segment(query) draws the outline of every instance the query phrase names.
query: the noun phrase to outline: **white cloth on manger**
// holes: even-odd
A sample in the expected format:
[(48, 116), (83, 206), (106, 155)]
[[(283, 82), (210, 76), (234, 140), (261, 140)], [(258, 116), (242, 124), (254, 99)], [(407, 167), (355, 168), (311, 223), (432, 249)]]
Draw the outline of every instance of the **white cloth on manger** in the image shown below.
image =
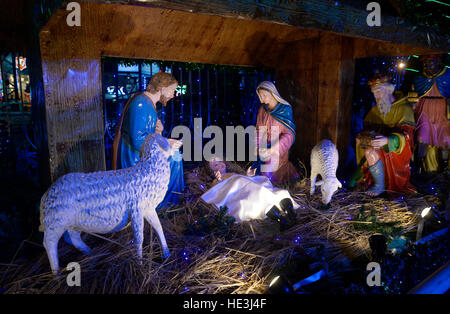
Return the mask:
[(222, 206), (227, 206), (229, 215), (233, 216), (236, 220), (236, 222), (240, 222), (252, 219), (264, 219), (266, 212), (270, 210), (274, 205), (280, 208), (279, 202), (283, 199), (290, 198), (293, 204), (294, 210), (300, 207), (292, 198), (287, 190), (277, 188), (273, 186), (269, 179), (265, 176), (256, 176), (252, 177), (236, 174), (219, 183), (204, 193), (201, 197), (204, 201), (210, 204), (214, 204), (218, 209)]

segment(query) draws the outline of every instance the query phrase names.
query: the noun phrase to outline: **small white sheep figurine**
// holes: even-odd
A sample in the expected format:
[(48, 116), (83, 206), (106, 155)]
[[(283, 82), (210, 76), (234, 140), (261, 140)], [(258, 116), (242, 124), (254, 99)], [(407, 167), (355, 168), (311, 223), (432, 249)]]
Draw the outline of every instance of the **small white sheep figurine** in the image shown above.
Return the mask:
[[(336, 170), (338, 166), (338, 158), (339, 160), (338, 152), (334, 144), (329, 140), (321, 140), (312, 150), (310, 159), (311, 167), (311, 185), (310, 194), (313, 195), (315, 191), (315, 186), (321, 185), (322, 199), (322, 204), (327, 204), (330, 202), (333, 195), (342, 185), (336, 177)], [(320, 175), (322, 179), (316, 183), (317, 175)]]
[(65, 240), (84, 253), (88, 253), (90, 249), (81, 239), (80, 232), (87, 232), (103, 234), (119, 231), (131, 224), (134, 234), (138, 257), (142, 259), (142, 251), (144, 222), (145, 218), (155, 230), (158, 235), (162, 247), (164, 258), (168, 257), (169, 252), (161, 225), (155, 209), (163, 199), (167, 191), (170, 177), (170, 169), (168, 157), (174, 153), (174, 149), (167, 139), (158, 134), (150, 134), (146, 139), (141, 148), (140, 161), (133, 167), (117, 170), (88, 173), (72, 173), (65, 175), (52, 184), (42, 198), (40, 207), (41, 223), (39, 230), (44, 232), (43, 244), (47, 252), (52, 272), (56, 275), (59, 270), (58, 256), (57, 251), (58, 241), (65, 232)]

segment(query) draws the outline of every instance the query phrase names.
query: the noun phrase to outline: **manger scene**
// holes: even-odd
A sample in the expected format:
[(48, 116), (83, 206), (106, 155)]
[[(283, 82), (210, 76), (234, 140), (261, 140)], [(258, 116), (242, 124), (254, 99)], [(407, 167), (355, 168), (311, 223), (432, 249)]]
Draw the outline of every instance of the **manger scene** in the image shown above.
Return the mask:
[[(14, 80), (2, 83), (2, 191), (6, 206), (0, 217), (0, 239), (4, 248), (0, 265), (0, 293), (275, 294), (375, 294), (446, 293), (449, 283), (435, 284), (448, 270), (449, 250), (448, 223), (449, 217), (450, 69), (448, 19), (431, 28), (398, 1), (381, 1), (383, 24), (378, 28), (368, 22), (369, 10), (353, 1), (129, 1), (80, 1), (79, 7), (67, 8), (68, 2), (39, 0), (24, 5), (30, 39), (21, 51), (27, 55), (28, 72), (13, 60), (21, 54), (2, 51), (2, 79)], [(26, 88), (15, 89), (18, 74), (30, 79), (31, 97), (26, 105)], [(78, 266), (83, 284), (68, 285), (68, 275)], [(383, 276), (378, 281), (371, 276), (374, 265), (382, 266)], [(442, 3), (424, 6), (431, 13), (441, 9)], [(326, 11), (327, 23), (317, 14)], [(71, 15), (79, 8), (81, 19)]]

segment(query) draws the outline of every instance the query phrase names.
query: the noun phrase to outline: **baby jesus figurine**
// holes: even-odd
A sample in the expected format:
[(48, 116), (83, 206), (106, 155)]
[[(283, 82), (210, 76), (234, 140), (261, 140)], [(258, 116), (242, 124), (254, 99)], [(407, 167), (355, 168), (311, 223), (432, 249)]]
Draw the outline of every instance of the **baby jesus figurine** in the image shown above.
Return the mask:
[(207, 203), (213, 204), (218, 208), (225, 206), (228, 208), (228, 214), (232, 216), (239, 222), (255, 219), (263, 219), (274, 206), (282, 211), (286, 211), (285, 207), (290, 207), (295, 210), (300, 207), (292, 198), (287, 190), (275, 188), (268, 177), (264, 176), (255, 176), (255, 169), (247, 169), (247, 175), (243, 175), (231, 172), (227, 172), (226, 165), (221, 158), (215, 157), (209, 163), (209, 167), (215, 177), (212, 183), (212, 187), (200, 197)]
[[(221, 182), (225, 180), (238, 173), (229, 172), (228, 174), (226, 171), (226, 165), (220, 158), (214, 157), (209, 163), (209, 167), (214, 174), (215, 178), (212, 183), (212, 186), (214, 186), (220, 182)], [(247, 176), (251, 177), (255, 176), (256, 170), (256, 168), (253, 168), (253, 170), (250, 166), (247, 170)]]

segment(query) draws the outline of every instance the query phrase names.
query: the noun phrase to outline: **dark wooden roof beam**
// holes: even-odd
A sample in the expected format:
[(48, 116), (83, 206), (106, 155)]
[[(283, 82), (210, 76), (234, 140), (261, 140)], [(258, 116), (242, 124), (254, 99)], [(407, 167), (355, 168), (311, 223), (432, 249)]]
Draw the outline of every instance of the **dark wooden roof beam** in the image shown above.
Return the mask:
[(439, 51), (450, 51), (450, 36), (446, 34), (439, 34), (430, 28), (414, 26), (397, 17), (384, 15), (381, 7), (382, 25), (371, 27), (367, 25), (366, 20), (370, 11), (366, 11), (367, 2), (361, 1), (361, 10), (337, 1), (311, 0), (224, 0), (129, 0), (101, 0), (95, 2), (114, 3), (120, 3), (134, 5), (142, 5), (164, 9), (177, 10), (188, 12), (254, 20), (259, 20), (305, 28), (326, 31), (348, 36), (370, 39), (374, 39), (388, 42), (406, 44), (418, 47), (430, 48)]

